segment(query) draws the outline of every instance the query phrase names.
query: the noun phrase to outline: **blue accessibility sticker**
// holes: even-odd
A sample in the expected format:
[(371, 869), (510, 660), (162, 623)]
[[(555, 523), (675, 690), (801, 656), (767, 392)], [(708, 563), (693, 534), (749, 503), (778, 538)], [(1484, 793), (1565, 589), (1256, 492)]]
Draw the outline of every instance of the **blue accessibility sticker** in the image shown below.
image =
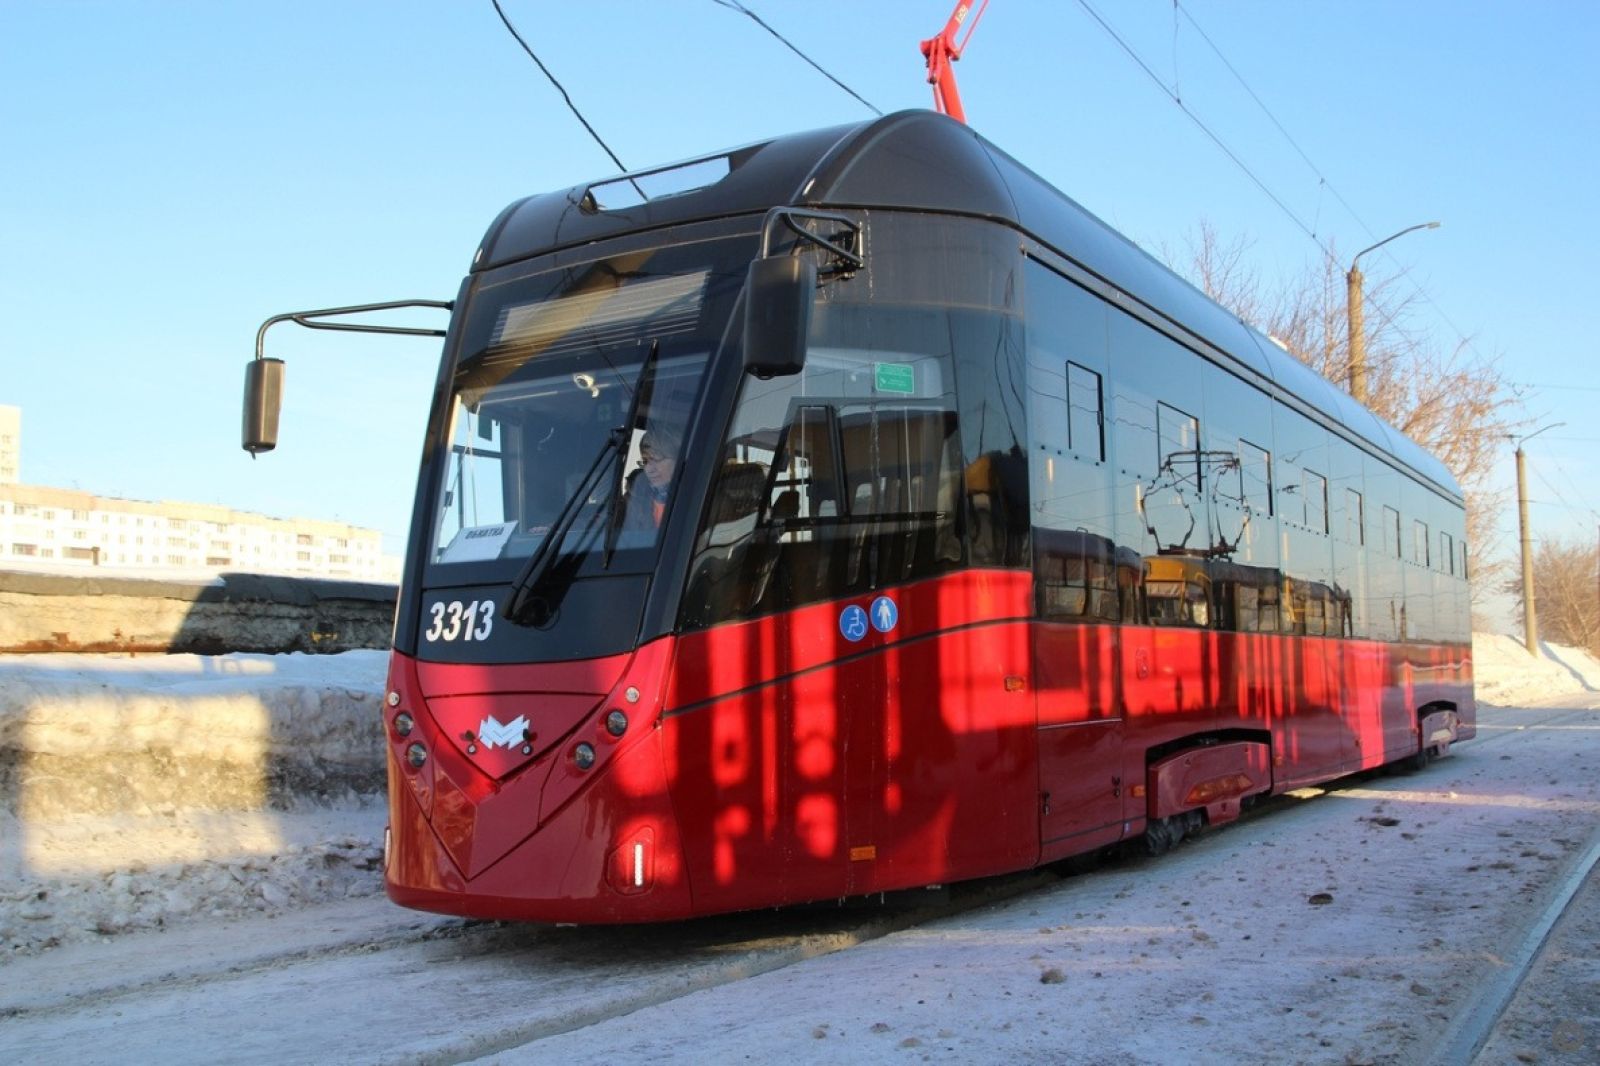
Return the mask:
[(839, 619), (839, 626), (841, 634), (848, 640), (854, 642), (862, 640), (868, 632), (868, 620), (867, 613), (862, 607), (855, 605), (849, 605), (842, 610)]
[(874, 628), (883, 633), (888, 633), (895, 627), (898, 621), (898, 607), (894, 600), (886, 596), (880, 596), (872, 603), (870, 611), (870, 620)]

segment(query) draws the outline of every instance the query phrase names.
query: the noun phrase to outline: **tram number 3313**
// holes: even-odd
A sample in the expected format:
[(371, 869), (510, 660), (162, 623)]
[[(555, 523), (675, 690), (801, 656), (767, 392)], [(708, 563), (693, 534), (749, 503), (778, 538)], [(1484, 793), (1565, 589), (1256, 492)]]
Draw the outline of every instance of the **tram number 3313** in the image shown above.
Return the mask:
[(452, 600), (436, 602), (430, 607), (431, 623), (424, 633), (424, 639), (430, 642), (460, 640), (465, 642), (486, 640), (491, 633), (495, 607), (493, 600), (476, 600), (465, 602)]

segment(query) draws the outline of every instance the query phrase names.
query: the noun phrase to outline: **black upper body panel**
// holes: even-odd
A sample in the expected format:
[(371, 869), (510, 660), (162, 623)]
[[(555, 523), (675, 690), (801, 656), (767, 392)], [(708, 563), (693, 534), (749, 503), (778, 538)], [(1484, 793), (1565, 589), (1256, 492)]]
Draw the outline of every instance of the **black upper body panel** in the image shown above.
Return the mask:
[[(522, 199), (505, 210), (486, 234), (473, 264), (474, 273), (517, 260), (618, 235), (718, 217), (763, 213), (775, 206), (792, 205), (819, 208), (882, 208), (963, 214), (999, 221), (1034, 237), (1113, 288), (1223, 354), (1245, 377), (1269, 379), (1280, 391), (1404, 465), (1454, 499), (1461, 499), (1459, 485), (1442, 463), (1042, 179), (964, 125), (929, 111), (905, 111), (863, 123), (789, 135), (678, 165), (685, 169), (708, 160), (726, 160), (726, 175), (701, 187), (612, 210), (596, 206), (596, 190), (630, 183), (613, 179)], [(668, 174), (674, 166), (632, 175), (639, 179)]]

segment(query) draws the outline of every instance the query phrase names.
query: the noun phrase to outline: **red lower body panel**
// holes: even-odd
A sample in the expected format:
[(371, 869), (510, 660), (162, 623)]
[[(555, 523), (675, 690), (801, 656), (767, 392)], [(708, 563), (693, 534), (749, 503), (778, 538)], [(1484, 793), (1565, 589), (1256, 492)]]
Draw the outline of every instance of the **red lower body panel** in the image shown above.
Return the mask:
[(390, 768), (389, 895), (406, 906), (490, 918), (583, 922), (651, 921), (941, 883), (1026, 868), (1142, 833), (1148, 820), (1203, 809), (1217, 822), (1234, 816), (1241, 798), (1268, 789), (1279, 791), (1435, 749), (1474, 735), (1470, 656), (1466, 649), (1156, 627), (1049, 624), (1031, 621), (1032, 587), (1025, 572), (971, 571), (838, 603), (654, 642), (631, 654), (591, 663), (450, 667), (394, 657), (386, 715)]

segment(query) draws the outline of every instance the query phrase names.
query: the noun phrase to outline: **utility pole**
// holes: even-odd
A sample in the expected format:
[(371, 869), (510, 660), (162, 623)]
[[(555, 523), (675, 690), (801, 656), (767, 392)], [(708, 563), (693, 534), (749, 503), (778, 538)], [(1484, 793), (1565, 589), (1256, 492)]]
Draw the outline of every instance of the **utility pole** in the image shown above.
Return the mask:
[(1365, 349), (1363, 295), (1363, 276), (1354, 260), (1347, 276), (1347, 308), (1349, 359), (1348, 378), (1348, 390), (1351, 396), (1364, 405), (1368, 397)]
[(1359, 258), (1399, 237), (1419, 229), (1436, 229), (1442, 224), (1437, 221), (1430, 221), (1405, 228), (1357, 253), (1347, 274), (1347, 321), (1349, 354), (1348, 391), (1355, 400), (1365, 404), (1368, 397), (1364, 328), (1363, 287), (1364, 278), (1358, 266)]
[(1528, 515), (1524, 450), (1520, 441), (1515, 453), (1517, 480), (1524, 617), (1525, 645), (1530, 655), (1537, 655), (1537, 625), (1530, 535)]
[(1516, 460), (1524, 614), (1525, 644), (1530, 655), (1538, 655), (1537, 621), (1530, 531), (1528, 517), (1524, 443), (1550, 429), (1565, 425), (1564, 421), (1543, 426), (1531, 434), (1519, 437), (1513, 434), (1507, 435), (1517, 441)]

